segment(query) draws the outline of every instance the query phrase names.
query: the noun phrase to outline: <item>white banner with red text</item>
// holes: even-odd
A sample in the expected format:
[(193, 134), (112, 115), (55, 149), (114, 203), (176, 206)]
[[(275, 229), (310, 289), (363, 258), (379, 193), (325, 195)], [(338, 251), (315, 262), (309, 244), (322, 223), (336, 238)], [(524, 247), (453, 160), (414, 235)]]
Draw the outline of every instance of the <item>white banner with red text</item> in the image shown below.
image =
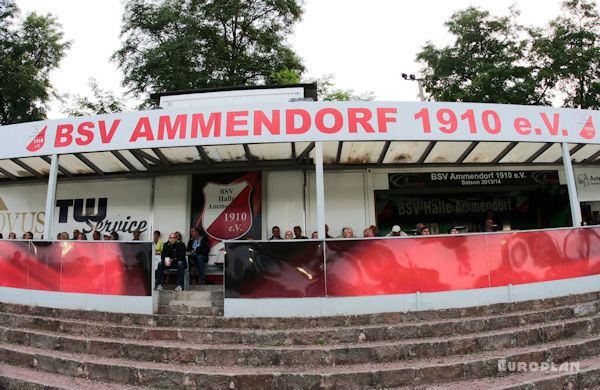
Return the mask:
[(492, 141), (600, 143), (596, 128), (600, 123), (600, 111), (548, 107), (466, 103), (412, 102), (291, 102), (282, 104), (233, 105), (118, 113), (87, 117), (69, 118), (0, 126), (0, 159), (57, 154), (164, 147), (310, 141)]

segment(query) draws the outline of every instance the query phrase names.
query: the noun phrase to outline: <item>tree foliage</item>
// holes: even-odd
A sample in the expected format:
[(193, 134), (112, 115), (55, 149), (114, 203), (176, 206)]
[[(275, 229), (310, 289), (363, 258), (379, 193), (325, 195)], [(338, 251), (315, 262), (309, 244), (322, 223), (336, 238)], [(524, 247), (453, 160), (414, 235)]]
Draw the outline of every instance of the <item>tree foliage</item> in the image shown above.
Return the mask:
[(583, 0), (569, 0), (562, 4), (562, 16), (551, 21), (546, 29), (538, 29), (532, 30), (535, 38), (534, 43), (534, 51), (536, 59), (540, 62), (547, 77), (565, 96), (563, 105), (570, 107), (600, 109), (600, 16), (595, 2)]
[(530, 45), (525, 28), (514, 21), (519, 12), (512, 8), (508, 16), (500, 17), (491, 16), (489, 12), (472, 7), (465, 10), (456, 12), (446, 24), (449, 32), (456, 37), (455, 44), (438, 49), (432, 42), (428, 42), (418, 54), (416, 59), (426, 65), (422, 71), (425, 88), (434, 100), (447, 101), (464, 101), (490, 103), (525, 104), (548, 104), (548, 97), (537, 81), (537, 71), (527, 60)]
[(207, 1), (185, 0), (128, 0), (126, 4), (121, 35), (124, 39), (123, 46), (112, 56), (124, 73), (124, 84), (133, 94), (142, 95), (152, 91), (167, 91), (226, 86), (268, 84), (298, 78), (304, 69), (299, 58), (285, 42), (286, 35), (290, 33), (293, 25), (303, 14), (298, 0), (221, 0)]
[(308, 82), (317, 82), (318, 92), (317, 90), (318, 97), (320, 101), (369, 101), (374, 100), (373, 92), (364, 92), (360, 94), (355, 94), (354, 89), (344, 90), (336, 87), (333, 80), (334, 76), (331, 74), (327, 74), (318, 79), (309, 80)]
[(596, 3), (592, 0), (568, 0), (562, 3), (562, 14), (544, 27), (526, 27), (515, 23), (518, 11), (512, 8), (508, 16), (500, 17), (491, 16), (488, 12), (472, 7), (455, 13), (446, 24), (455, 41), (452, 45), (440, 48), (428, 41), (416, 57), (425, 66), (422, 70), (423, 82), (430, 99), (445, 101), (464, 101), (517, 104), (549, 104), (557, 91), (564, 97), (564, 105), (569, 107), (600, 108), (600, 17)]
[(64, 40), (60, 25), (52, 15), (41, 16), (34, 13), (28, 14), (22, 22), (18, 24), (19, 11), (13, 0), (0, 0), (0, 124), (6, 124), (38, 120), (46, 118), (47, 102), (55, 95), (49, 79), (49, 73), (58, 66), (70, 44)]
[(90, 78), (88, 84), (92, 92), (93, 98), (89, 98), (86, 96), (76, 95), (73, 100), (70, 106), (63, 109), (63, 111), (70, 116), (88, 116), (111, 113), (120, 112), (125, 110), (125, 104), (122, 98), (116, 97), (112, 92), (103, 90), (98, 86), (97, 82), (94, 78)]

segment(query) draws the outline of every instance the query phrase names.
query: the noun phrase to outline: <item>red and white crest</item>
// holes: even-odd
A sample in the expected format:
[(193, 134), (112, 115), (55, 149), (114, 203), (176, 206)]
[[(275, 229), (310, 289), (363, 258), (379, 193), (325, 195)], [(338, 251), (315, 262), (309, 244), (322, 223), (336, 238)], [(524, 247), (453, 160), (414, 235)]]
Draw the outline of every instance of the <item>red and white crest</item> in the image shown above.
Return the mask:
[(37, 151), (42, 148), (45, 142), (45, 134), (47, 126), (45, 126), (35, 137), (26, 148), (28, 151), (33, 152)]
[(593, 122), (591, 114), (590, 116), (584, 125), (580, 133), (580, 135), (584, 138), (589, 140), (595, 137), (596, 131)]
[(205, 185), (203, 190), (204, 196), (204, 204), (202, 220), (202, 226), (205, 232), (215, 239), (222, 240), (227, 240), (239, 238), (246, 234), (250, 229), (252, 225), (251, 197), (252, 186), (246, 181), (229, 184), (221, 184), (209, 182)]

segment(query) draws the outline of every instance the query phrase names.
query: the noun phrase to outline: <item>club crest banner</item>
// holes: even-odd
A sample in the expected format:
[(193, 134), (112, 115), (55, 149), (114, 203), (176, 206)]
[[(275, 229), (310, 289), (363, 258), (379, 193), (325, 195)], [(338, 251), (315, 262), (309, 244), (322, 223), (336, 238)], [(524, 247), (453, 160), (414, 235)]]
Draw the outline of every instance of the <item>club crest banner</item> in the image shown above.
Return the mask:
[(223, 240), (248, 239), (247, 238), (261, 239), (261, 201), (262, 195), (261, 176), (260, 172), (209, 175), (197, 175), (193, 176), (192, 193), (192, 202), (191, 225), (199, 228), (209, 239), (212, 248)]
[(251, 198), (252, 186), (246, 181), (229, 184), (207, 183), (204, 187), (203, 191), (205, 199), (202, 218), (202, 227), (210, 236), (218, 240), (228, 240), (240, 238), (246, 234), (252, 226)]

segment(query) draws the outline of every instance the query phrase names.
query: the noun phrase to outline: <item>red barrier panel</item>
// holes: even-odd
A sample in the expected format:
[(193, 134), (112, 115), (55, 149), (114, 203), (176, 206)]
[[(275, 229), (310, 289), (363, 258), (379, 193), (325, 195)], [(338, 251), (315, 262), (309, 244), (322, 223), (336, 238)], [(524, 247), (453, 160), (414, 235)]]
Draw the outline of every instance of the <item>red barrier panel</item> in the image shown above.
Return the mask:
[[(315, 241), (283, 241), (252, 244), (254, 258), (263, 259), (258, 267), (248, 261), (248, 244), (241, 250), (233, 250), (238, 244), (226, 243), (227, 250), (225, 280), (226, 297), (233, 298), (327, 296), (362, 296), (462, 290), (557, 280), (600, 274), (600, 227), (580, 228), (481, 234), (388, 238)], [(321, 260), (322, 252), (306, 249), (325, 242), (326, 290), (320, 288), (321, 279), (318, 269)], [(296, 271), (303, 266), (317, 277), (313, 280), (307, 280), (306, 276)], [(237, 269), (245, 272), (231, 272)]]
[(576, 277), (600, 274), (600, 228), (591, 227), (587, 228), (491, 234), (487, 236), (487, 246), (490, 269), (490, 287), (512, 284), (520, 284), (572, 278)]
[(479, 235), (442, 237), (436, 236), (417, 238), (413, 237), (360, 240), (327, 241), (327, 295), (332, 296), (357, 296), (413, 293), (417, 291), (426, 292), (455, 290), (488, 287), (487, 279), (488, 269), (485, 254), (485, 236)]
[(64, 292), (140, 296), (151, 296), (152, 245), (148, 243), (135, 243), (64, 241), (53, 242), (0, 240), (0, 286), (28, 289)]
[(290, 298), (321, 297), (325, 295), (325, 276), (323, 268), (323, 241), (315, 241), (293, 240), (289, 241), (278, 240), (266, 242), (246, 241), (226, 242), (225, 281), (225, 298), (260, 298), (281, 297)]
[(349, 296), (399, 294), (422, 292), (435, 292), (492, 287), (547, 281), (600, 274), (600, 227), (483, 234), (416, 237), (408, 237), (395, 239), (327, 241), (327, 295), (332, 296)]

